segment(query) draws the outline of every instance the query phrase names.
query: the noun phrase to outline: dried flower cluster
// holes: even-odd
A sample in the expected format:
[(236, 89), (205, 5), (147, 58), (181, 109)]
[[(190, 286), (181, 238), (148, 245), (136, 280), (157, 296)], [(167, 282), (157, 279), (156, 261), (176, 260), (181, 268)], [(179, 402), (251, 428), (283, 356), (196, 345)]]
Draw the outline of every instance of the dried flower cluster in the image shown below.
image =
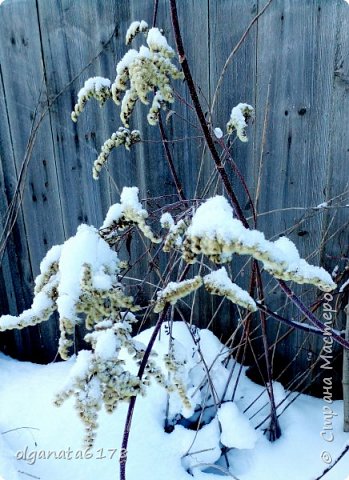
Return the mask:
[(150, 367), (153, 362), (151, 358), (146, 382), (140, 381), (139, 377), (133, 374), (125, 368), (125, 362), (119, 356), (122, 348), (126, 349), (128, 353), (135, 362), (139, 363), (143, 358), (145, 347), (142, 343), (134, 340), (131, 335), (132, 325), (136, 320), (132, 313), (119, 312), (113, 317), (97, 323), (93, 332), (86, 335), (84, 339), (92, 345), (92, 351), (83, 350), (79, 352), (75, 363), (64, 386), (56, 395), (55, 403), (58, 407), (70, 396), (75, 396), (75, 406), (86, 428), (85, 443), (87, 447), (92, 447), (96, 434), (98, 412), (103, 404), (108, 413), (112, 413), (117, 407), (120, 402), (126, 401), (133, 396), (145, 393), (145, 385), (149, 383), (149, 375), (158, 374), (157, 370)]
[(56, 303), (58, 295), (59, 276), (58, 273), (58, 264), (61, 253), (62, 246), (54, 246), (47, 254), (40, 264), (40, 274), (35, 278), (34, 298), (31, 308), (21, 313), (18, 317), (10, 315), (3, 315), (0, 319), (0, 331), (15, 329), (22, 329), (29, 325), (35, 325), (49, 319), (52, 314), (56, 309)]
[(249, 120), (253, 117), (254, 111), (253, 107), (245, 103), (240, 103), (232, 109), (231, 113), (230, 118), (227, 124), (227, 131), (230, 135), (236, 130), (237, 137), (243, 142), (247, 142), (248, 140), (246, 133), (247, 124)]
[(188, 295), (199, 288), (202, 284), (202, 278), (199, 276), (197, 276), (192, 279), (186, 280), (179, 282), (171, 282), (162, 290), (157, 293), (157, 299), (154, 308), (154, 312), (158, 313), (162, 311), (167, 303), (176, 304), (177, 300), (184, 297)]
[(148, 32), (149, 28), (147, 23), (143, 20), (141, 21), (136, 21), (132, 22), (128, 29), (126, 34), (125, 41), (126, 45), (130, 44), (137, 34), (141, 32), (145, 33)]
[(183, 236), (188, 226), (185, 220), (181, 219), (175, 224), (170, 225), (168, 234), (166, 236), (164, 242), (163, 251), (168, 252), (175, 248), (181, 248), (183, 240)]
[(185, 378), (185, 361), (178, 360), (173, 353), (165, 356), (164, 364), (171, 375), (167, 381), (164, 374), (154, 359), (155, 353), (149, 358), (145, 368), (145, 374), (142, 380), (126, 368), (125, 362), (120, 354), (122, 350), (127, 351), (129, 357), (134, 363), (139, 365), (143, 358), (146, 346), (132, 337), (132, 324), (137, 321), (133, 313), (113, 310), (111, 316), (97, 323), (93, 331), (85, 336), (85, 340), (91, 344), (92, 351), (82, 350), (80, 351), (65, 383), (55, 397), (54, 403), (59, 406), (71, 396), (75, 397), (75, 407), (81, 419), (85, 425), (85, 447), (92, 447), (95, 439), (98, 426), (98, 413), (103, 405), (108, 413), (112, 413), (118, 406), (122, 402), (128, 401), (132, 396), (143, 395), (153, 379), (162, 386), (170, 393), (177, 392), (185, 408), (193, 408), (187, 394)]
[(276, 278), (302, 283), (312, 284), (325, 291), (332, 291), (336, 286), (332, 279), (331, 275), (322, 268), (308, 264), (305, 260), (300, 258), (297, 248), (288, 238), (282, 237), (274, 242), (266, 240), (264, 234), (257, 230), (251, 230), (244, 227), (241, 221), (234, 218), (232, 208), (224, 197), (218, 196), (210, 199), (199, 207), (196, 211), (189, 226), (186, 231), (182, 247), (183, 257), (187, 263), (194, 263), (198, 255), (203, 254), (216, 264), (230, 262), (233, 254), (248, 255), (263, 262), (264, 268)]
[(78, 117), (82, 112), (86, 104), (89, 99), (94, 98), (100, 103), (100, 106), (103, 106), (107, 99), (111, 97), (111, 89), (110, 91), (111, 82), (109, 79), (101, 77), (93, 77), (85, 81), (84, 87), (79, 91), (78, 96), (78, 100), (71, 115), (72, 121), (77, 122)]
[(95, 77), (88, 79), (78, 94), (78, 100), (71, 115), (72, 119), (75, 123), (89, 99), (94, 97), (102, 107), (108, 98), (112, 98), (117, 105), (121, 104), (120, 118), (125, 128), (119, 128), (103, 145), (100, 153), (93, 166), (93, 178), (97, 180), (101, 170), (107, 161), (112, 150), (123, 144), (127, 150), (134, 144), (141, 141), (139, 130), (128, 131), (130, 117), (138, 99), (145, 104), (149, 104), (148, 94), (153, 94), (152, 102), (147, 117), (149, 124), (156, 125), (159, 119), (160, 108), (165, 108), (166, 104), (174, 101), (173, 91), (170, 83), (171, 79), (183, 79), (183, 74), (172, 62), (175, 52), (168, 44), (166, 38), (158, 28), (150, 28), (144, 20), (132, 22), (126, 34), (126, 44), (130, 43), (138, 33), (143, 32), (146, 37), (147, 46), (141, 46), (139, 50), (130, 49), (118, 63), (116, 69), (117, 74), (113, 85), (109, 79), (101, 77)]
[(257, 310), (256, 304), (252, 297), (247, 292), (237, 285), (231, 281), (226, 270), (223, 266), (222, 268), (211, 273), (203, 277), (203, 280), (205, 288), (208, 292), (214, 295), (224, 296), (232, 302), (241, 306), (253, 312)]
[(184, 380), (186, 363), (185, 360), (179, 360), (175, 355), (173, 351), (172, 351), (164, 356), (164, 364), (166, 368), (170, 374), (170, 381), (167, 390), (170, 392), (177, 391), (182, 402), (184, 407), (189, 410), (193, 407), (188, 396), (187, 388), (186, 383)]
[(122, 309), (137, 310), (132, 298), (125, 295), (122, 287), (118, 280), (118, 275), (120, 268), (120, 262), (118, 256), (101, 237), (95, 228), (82, 224), (78, 229), (76, 235), (67, 240), (63, 245), (52, 247), (43, 260), (40, 267), (41, 272), (36, 281), (33, 304), (30, 309), (24, 312), (19, 317), (5, 315), (0, 318), (0, 330), (22, 328), (48, 320), (53, 312), (57, 309), (59, 316), (60, 337), (59, 342), (59, 352), (62, 358), (66, 359), (69, 355), (69, 349), (73, 344), (72, 338), (76, 327), (80, 322), (80, 313), (86, 314), (86, 328), (92, 328), (94, 324), (117, 313)]
[(134, 22), (131, 26), (126, 36), (127, 44), (132, 40), (139, 30), (146, 33), (147, 46), (141, 46), (139, 51), (134, 49), (129, 50), (118, 64), (116, 69), (117, 75), (111, 89), (114, 102), (118, 105), (121, 103), (121, 110), (120, 117), (125, 127), (128, 127), (128, 122), (138, 99), (143, 103), (147, 105), (149, 103), (148, 94), (150, 93), (154, 94), (152, 104), (147, 117), (150, 124), (153, 125), (158, 122), (160, 108), (167, 103), (172, 103), (174, 99), (170, 79), (182, 79), (183, 75), (171, 61), (174, 56), (174, 51), (168, 44), (165, 37), (158, 28), (152, 28), (147, 31), (147, 27), (145, 27), (145, 22)]
[(253, 312), (257, 310), (256, 304), (252, 297), (247, 292), (237, 285), (232, 282), (226, 270), (223, 266), (221, 269), (214, 271), (203, 277), (198, 275), (192, 279), (187, 280), (180, 282), (171, 282), (162, 290), (157, 293), (157, 300), (154, 309), (155, 312), (161, 312), (167, 303), (175, 304), (179, 299), (188, 295), (199, 288), (204, 284), (205, 288), (210, 294), (224, 296), (232, 302), (243, 307)]
[(121, 194), (120, 203), (114, 204), (110, 207), (104, 222), (101, 228), (101, 236), (111, 244), (120, 232), (131, 226), (136, 225), (146, 238), (150, 239), (152, 243), (157, 243), (161, 242), (161, 239), (156, 237), (149, 226), (144, 222), (148, 217), (148, 212), (144, 209), (139, 201), (139, 189), (136, 187), (124, 187)]
[(112, 150), (118, 146), (123, 145), (128, 151), (132, 145), (141, 141), (140, 133), (138, 130), (134, 130), (130, 131), (128, 128), (120, 127), (110, 138), (106, 140), (101, 149), (101, 151), (98, 157), (95, 161), (93, 167), (93, 179), (98, 180), (100, 172), (107, 161)]

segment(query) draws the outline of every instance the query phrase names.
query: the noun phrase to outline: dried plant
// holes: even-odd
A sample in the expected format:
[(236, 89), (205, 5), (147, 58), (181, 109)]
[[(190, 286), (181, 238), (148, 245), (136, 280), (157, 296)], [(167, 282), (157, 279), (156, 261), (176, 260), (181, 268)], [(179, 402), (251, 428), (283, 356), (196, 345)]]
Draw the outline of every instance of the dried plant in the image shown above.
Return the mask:
[[(266, 376), (265, 385), (271, 412), (261, 423), (270, 440), (276, 440), (281, 434), (273, 383), (271, 349), (266, 331), (266, 316), (310, 334), (321, 335), (326, 327), (292, 290), (286, 282), (311, 285), (325, 292), (333, 291), (337, 286), (332, 276), (322, 268), (310, 264), (300, 257), (296, 245), (284, 235), (276, 241), (267, 240), (263, 232), (250, 226), (244, 214), (227, 172), (226, 158), (231, 160), (229, 137), (234, 135), (243, 142), (247, 141), (248, 122), (254, 117), (254, 108), (246, 103), (240, 103), (232, 109), (226, 125), (227, 137), (218, 126), (214, 130), (203, 113), (182, 42), (175, 0), (170, 0), (171, 16), (181, 70), (173, 63), (175, 54), (161, 30), (142, 21), (132, 22), (126, 34), (126, 45), (141, 33), (145, 36), (147, 46), (129, 50), (117, 65), (115, 82), (98, 76), (87, 80), (72, 113), (75, 122), (90, 98), (95, 98), (102, 106), (108, 98), (120, 106), (120, 118), (123, 125), (105, 142), (93, 167), (93, 177), (97, 180), (113, 149), (121, 145), (127, 149), (136, 148), (143, 138), (139, 130), (129, 130), (129, 122), (137, 101), (151, 105), (147, 115), (148, 124), (159, 127), (167, 161), (179, 198), (171, 202), (161, 197), (162, 204), (140, 200), (138, 187), (123, 187), (119, 202), (111, 206), (99, 230), (91, 226), (81, 225), (74, 236), (61, 245), (53, 247), (42, 261), (36, 282), (32, 307), (17, 317), (5, 315), (0, 318), (0, 330), (26, 327), (49, 319), (54, 311), (58, 311), (60, 331), (59, 352), (64, 360), (73, 352), (75, 330), (83, 320), (88, 331), (85, 337), (91, 349), (80, 351), (66, 383), (56, 397), (55, 403), (60, 406), (67, 397), (74, 396), (76, 408), (86, 428), (86, 445), (91, 446), (95, 438), (99, 411), (103, 404), (108, 412), (113, 412), (120, 402), (127, 401), (129, 406), (121, 451), (126, 452), (133, 412), (138, 395), (145, 395), (153, 378), (167, 390), (170, 399), (176, 394), (182, 401), (182, 410), (176, 413), (203, 423), (207, 406), (214, 408), (217, 426), (227, 411), (234, 415), (233, 400), (241, 372), (232, 380), (237, 361), (231, 358), (244, 358), (253, 333), (252, 317), (259, 322), (264, 353), (256, 360), (265, 364)], [(161, 110), (174, 102), (176, 92), (170, 82), (185, 78), (193, 108), (198, 119), (204, 140), (214, 162), (213, 176), (224, 191), (224, 195), (203, 195), (187, 200), (175, 168), (161, 116)], [(193, 310), (199, 290), (233, 303), (241, 317), (232, 330), (227, 347), (210, 366), (206, 365), (200, 344), (200, 333), (181, 310), (188, 302)], [(151, 352), (162, 325), (167, 322), (170, 330), (174, 315), (181, 317), (187, 325), (195, 347), (193, 359), (182, 358), (171, 335), (168, 353), (160, 361)], [(309, 323), (301, 323), (282, 316), (268, 307), (268, 299), (261, 273), (262, 267)], [(141, 237), (149, 267), (143, 278), (134, 279), (128, 274), (141, 258), (125, 268), (122, 258), (123, 248), (132, 234), (137, 231)], [(250, 286), (247, 290), (233, 281), (231, 262), (237, 256), (247, 256), (251, 265)], [(133, 327), (146, 322), (151, 314), (159, 314), (149, 342), (146, 346), (136, 341), (132, 335)], [(125, 351), (138, 366), (137, 375), (127, 369), (121, 351)], [(333, 328), (331, 334), (334, 341), (347, 349), (349, 343)], [(136, 287), (144, 293), (144, 284), (149, 287), (147, 296), (140, 301), (130, 292)], [(120, 480), (126, 480), (126, 456), (120, 456)], [(238, 169), (233, 169), (252, 203), (246, 183)], [(217, 372), (226, 379), (223, 388), (216, 387)], [(148, 280), (150, 271), (158, 275), (158, 285)], [(166, 266), (161, 271), (159, 259), (166, 255)], [(230, 446), (227, 440), (221, 455)], [(197, 368), (202, 375), (191, 375)], [(219, 315), (219, 306), (211, 318)], [(236, 336), (240, 337), (238, 344), (233, 344)]]

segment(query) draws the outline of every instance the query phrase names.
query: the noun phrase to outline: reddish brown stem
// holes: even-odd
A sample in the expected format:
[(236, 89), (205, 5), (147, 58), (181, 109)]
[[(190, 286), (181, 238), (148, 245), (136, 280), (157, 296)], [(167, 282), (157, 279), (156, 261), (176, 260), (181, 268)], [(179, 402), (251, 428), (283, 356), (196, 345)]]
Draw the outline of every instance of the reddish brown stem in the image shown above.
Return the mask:
[(224, 139), (219, 139), (218, 142), (224, 151), (227, 158), (234, 172), (238, 178), (243, 187), (244, 190), (247, 196), (251, 206), (253, 219), (254, 221), (254, 226), (256, 229), (257, 223), (257, 218), (256, 209), (251, 195), (245, 180), (240, 170), (235, 162), (232, 157), (227, 146), (223, 140)]
[[(126, 480), (126, 473), (127, 451), (129, 437), (137, 396), (133, 396), (130, 400), (125, 424), (119, 462), (120, 462), (120, 480)], [(148, 360), (152, 349), (154, 345), (156, 338), (165, 319), (169, 308), (169, 304), (167, 304), (161, 314), (155, 326), (150, 340), (145, 351), (138, 373), (138, 377), (142, 379), (145, 369)]]
[[(266, 386), (270, 402), (270, 406), (271, 412), (270, 414), (271, 418), (269, 427), (268, 432), (268, 438), (270, 441), (274, 441), (278, 439), (281, 435), (281, 431), (277, 415), (274, 393), (272, 382), (272, 365), (270, 361), (269, 355), (269, 351), (267, 334), (266, 315), (263, 309), (259, 310), (262, 333), (263, 346), (264, 350), (266, 367), (267, 371), (267, 384)], [(259, 266), (256, 260), (254, 260), (254, 265), (256, 274), (258, 294), (262, 304), (264, 303), (264, 299), (263, 286)]]
[(244, 216), (236, 196), (231, 186), (227, 173), (216, 149), (203, 112), (199, 101), (194, 83), (184, 49), (178, 20), (177, 8), (175, 0), (170, 0), (170, 4), (172, 23), (174, 31), (177, 50), (179, 57), (179, 61), (181, 64), (196, 113), (208, 147), (222, 180), (225, 189), (233, 205), (233, 207), (237, 216), (243, 223), (245, 227), (248, 227), (248, 223)]
[(159, 122), (159, 127), (162, 139), (163, 146), (168, 165), (171, 172), (172, 177), (175, 184), (178, 195), (180, 199), (180, 200), (185, 201), (186, 199), (184, 195), (182, 186), (180, 182), (174, 165), (172, 155), (170, 150), (168, 141), (165, 130), (163, 124), (161, 116), (160, 115)]

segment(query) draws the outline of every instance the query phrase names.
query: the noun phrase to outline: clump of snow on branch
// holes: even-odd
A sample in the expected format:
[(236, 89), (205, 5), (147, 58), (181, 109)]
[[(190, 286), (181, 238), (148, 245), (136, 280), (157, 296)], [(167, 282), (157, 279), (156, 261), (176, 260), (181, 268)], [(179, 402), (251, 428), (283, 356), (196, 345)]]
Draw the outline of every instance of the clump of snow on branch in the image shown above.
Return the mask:
[(234, 303), (239, 305), (253, 312), (257, 310), (256, 304), (252, 297), (247, 292), (237, 285), (231, 281), (225, 268), (223, 267), (203, 277), (204, 285), (206, 290), (210, 293), (216, 295), (224, 296)]
[(171, 282), (162, 290), (157, 293), (157, 299), (154, 308), (154, 312), (158, 313), (162, 311), (167, 303), (176, 304), (177, 300), (186, 296), (198, 289), (202, 284), (202, 278), (199, 276), (197, 276), (192, 279), (186, 280), (179, 282)]
[(171, 214), (168, 212), (164, 212), (160, 218), (160, 223), (162, 228), (169, 229), (173, 227), (175, 223), (173, 218)]
[(349, 279), (347, 279), (341, 286), (339, 290), (340, 293), (344, 292), (344, 291), (349, 285)]
[(315, 210), (321, 210), (327, 208), (329, 206), (328, 203), (329, 202), (323, 202), (319, 204), (315, 207), (312, 208)]
[(227, 402), (222, 404), (217, 413), (221, 428), (221, 434), (220, 439), (222, 444), (228, 448), (247, 449), (253, 449), (258, 439), (258, 434), (251, 424), (248, 419), (238, 408), (234, 402)]
[(214, 133), (216, 138), (221, 139), (223, 137), (223, 133), (221, 129), (222, 128), (217, 127), (215, 128), (214, 129)]
[(189, 263), (194, 263), (198, 254), (205, 254), (215, 263), (225, 263), (231, 261), (233, 254), (250, 255), (257, 260), (262, 261), (266, 270), (278, 279), (291, 280), (300, 284), (306, 283), (314, 285), (325, 291), (332, 291), (336, 286), (330, 274), (322, 268), (308, 264), (305, 260), (301, 259), (296, 246), (287, 237), (282, 237), (274, 242), (266, 240), (264, 234), (257, 230), (245, 228), (241, 221), (233, 217), (233, 211), (227, 200), (221, 196), (215, 196), (207, 201), (198, 208), (194, 214), (190, 225), (186, 231), (182, 247), (184, 260)]
[[(182, 79), (183, 75), (171, 61), (174, 56), (174, 50), (169, 46), (165, 37), (158, 28), (151, 28), (147, 33), (147, 46), (141, 46), (139, 50), (132, 49), (127, 52), (117, 65), (116, 69), (117, 75), (114, 82), (111, 87), (113, 100), (118, 106), (121, 102), (121, 112), (120, 117), (125, 127), (128, 127), (128, 122), (138, 99), (145, 104), (149, 104), (148, 94), (152, 94), (153, 98), (151, 107), (147, 117), (148, 121), (151, 125), (155, 125), (158, 121), (160, 108), (174, 101), (173, 92), (172, 88), (170, 84), (170, 79)], [(135, 24), (131, 29), (127, 37), (128, 39), (132, 39), (138, 27)]]
[(164, 252), (170, 252), (174, 248), (181, 248), (183, 241), (183, 236), (188, 226), (186, 221), (183, 218), (176, 223), (171, 224), (169, 227), (169, 231), (165, 238), (163, 249)]
[(106, 140), (101, 149), (101, 151), (98, 157), (95, 161), (93, 167), (93, 179), (98, 180), (101, 171), (103, 167), (108, 160), (110, 154), (113, 149), (121, 145), (124, 145), (125, 149), (129, 150), (132, 145), (141, 141), (140, 133), (138, 130), (134, 130), (130, 131), (128, 128), (120, 127), (110, 138)]
[(243, 142), (247, 142), (248, 140), (246, 133), (246, 130), (249, 119), (253, 118), (254, 111), (253, 107), (246, 103), (240, 103), (232, 109), (231, 113), (230, 118), (227, 124), (227, 131), (230, 135), (236, 130), (237, 137)]
[(103, 106), (106, 100), (111, 97), (111, 82), (108, 78), (98, 77), (93, 77), (86, 80), (83, 88), (79, 90), (78, 96), (78, 100), (71, 115), (72, 121), (77, 122), (78, 117), (82, 112), (86, 104), (89, 99), (94, 98), (100, 103), (100, 106)]
[(148, 32), (149, 28), (147, 23), (143, 20), (141, 21), (136, 21), (132, 22), (128, 29), (126, 34), (125, 41), (126, 45), (130, 44), (137, 34), (141, 32), (145, 33)]
[(149, 226), (144, 222), (148, 217), (148, 212), (144, 209), (139, 201), (139, 189), (136, 187), (124, 187), (120, 197), (120, 203), (113, 204), (109, 209), (104, 222), (101, 228), (101, 232), (104, 238), (111, 242), (115, 235), (129, 227), (135, 225), (139, 228), (146, 238), (150, 239), (154, 243), (158, 243), (162, 240), (156, 237)]

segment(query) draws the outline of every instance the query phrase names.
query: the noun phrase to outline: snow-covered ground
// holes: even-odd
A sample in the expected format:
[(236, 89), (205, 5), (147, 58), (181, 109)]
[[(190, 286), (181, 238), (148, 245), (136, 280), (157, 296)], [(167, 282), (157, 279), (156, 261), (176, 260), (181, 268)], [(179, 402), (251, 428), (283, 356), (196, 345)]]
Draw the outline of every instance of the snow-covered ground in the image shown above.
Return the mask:
[[(263, 388), (254, 384), (243, 375), (234, 402), (226, 402), (210, 422), (197, 432), (178, 424), (172, 433), (164, 433), (164, 423), (167, 401), (166, 392), (158, 385), (151, 385), (146, 396), (137, 400), (128, 451), (127, 476), (128, 480), (188, 480), (194, 477), (185, 470), (190, 470), (197, 480), (218, 480), (227, 469), (226, 463), (220, 457), (222, 443), (231, 449), (226, 453), (230, 468), (230, 477), (242, 480), (314, 480), (327, 466), (320, 457), (325, 450), (335, 459), (349, 441), (349, 435), (342, 432), (342, 401), (329, 405), (337, 415), (332, 419), (333, 441), (327, 442), (320, 436), (324, 423), (323, 400), (301, 395), (280, 417), (282, 437), (270, 444), (261, 431), (253, 428), (267, 415), (267, 408), (258, 411), (266, 402), (266, 392), (244, 413), (249, 404), (263, 392)], [(4, 480), (32, 479), (49, 480), (118, 480), (120, 445), (127, 405), (121, 405), (112, 416), (101, 410), (99, 428), (95, 446), (92, 450), (82, 449), (83, 427), (70, 399), (57, 409), (52, 402), (54, 394), (64, 382), (74, 360), (44, 366), (23, 362), (22, 363), (0, 354), (0, 478)], [(222, 351), (222, 345), (208, 330), (201, 330), (198, 334), (200, 338), (200, 347), (208, 365), (214, 364), (211, 370), (217, 391), (222, 391), (228, 372), (217, 357)], [(349, 455), (346, 455), (324, 478), (328, 480), (349, 480)], [(183, 323), (175, 323), (173, 335), (189, 352), (194, 351), (192, 338)], [(161, 354), (167, 351), (169, 338), (163, 330), (154, 348)], [(280, 402), (286, 393), (280, 384), (275, 384), (276, 399)], [(145, 343), (151, 333), (150, 329), (137, 337)], [(175, 400), (170, 406), (170, 412), (175, 413), (178, 404)]]

